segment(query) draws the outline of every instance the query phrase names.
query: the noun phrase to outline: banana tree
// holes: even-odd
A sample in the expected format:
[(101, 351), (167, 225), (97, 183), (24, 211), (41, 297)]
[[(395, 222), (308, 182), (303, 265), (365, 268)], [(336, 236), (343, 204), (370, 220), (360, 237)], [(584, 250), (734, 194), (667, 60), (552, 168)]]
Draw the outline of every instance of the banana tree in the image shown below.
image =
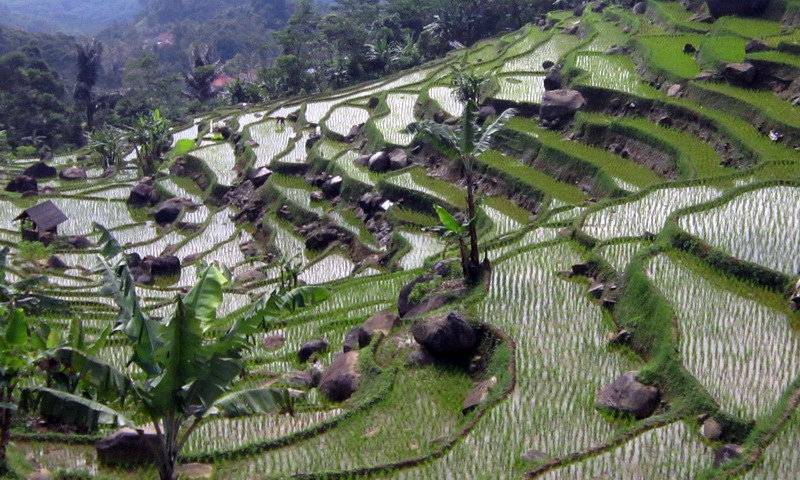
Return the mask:
[(469, 256), (464, 238), (468, 236), (469, 225), (475, 219), (468, 219), (465, 223), (460, 223), (448, 210), (436, 204), (434, 207), (441, 223), (441, 225), (424, 229), (440, 233), (446, 242), (443, 252), (443, 257), (454, 240), (459, 244), (460, 260), (463, 274), (466, 279), (469, 274)]
[[(476, 158), (490, 149), (494, 137), (518, 112), (514, 109), (507, 109), (494, 121), (486, 126), (479, 121), (478, 111), (488, 80), (473, 73), (457, 73), (454, 77), (454, 94), (458, 100), (464, 103), (465, 107), (458, 126), (453, 129), (447, 126), (428, 120), (412, 123), (406, 129), (415, 136), (417, 140), (429, 143), (441, 153), (459, 164), (464, 176), (466, 188), (467, 219), (474, 219), (476, 215), (475, 184), (475, 170)], [(477, 282), (480, 276), (480, 259), (476, 223), (472, 221), (468, 224), (469, 248), (467, 281), (473, 284)]]
[(10, 440), (10, 431), (14, 414), (18, 410), (17, 389), (20, 381), (25, 377), (33, 372), (37, 356), (37, 347), (30, 335), (28, 321), (23, 310), (19, 308), (8, 312), (0, 311), (0, 324), (2, 335), (0, 339), (0, 477), (8, 473), (9, 469), (7, 463), (6, 451)]
[[(163, 323), (151, 319), (141, 307), (122, 248), (109, 232), (99, 225), (94, 226), (101, 231), (101, 252), (98, 269), (104, 276), (104, 291), (113, 298), (119, 309), (114, 333), (126, 336), (133, 349), (131, 361), (137, 368), (122, 372), (101, 361), (74, 349), (56, 352), (83, 371), (82, 380), (104, 394), (95, 400), (49, 388), (31, 389), (31, 397), (45, 412), (71, 421), (131, 427), (144, 436), (144, 427), (152, 426), (158, 439), (152, 449), (161, 480), (173, 480), (180, 451), (197, 427), (211, 417), (236, 417), (279, 412), (293, 413), (293, 401), (287, 390), (270, 388), (231, 391), (232, 382), (243, 372), (242, 356), (253, 343), (252, 338), (270, 318), (308, 306), (328, 298), (328, 291), (321, 287), (302, 287), (288, 292), (266, 295), (253, 304), (250, 310), (232, 322), (216, 318), (216, 312), (223, 299), (223, 290), (229, 280), (214, 266), (206, 267), (190, 292), (175, 299), (173, 312)], [(146, 418), (148, 425), (138, 425), (122, 412), (122, 406), (127, 411), (135, 410), (138, 418)], [(113, 397), (119, 400), (102, 402)]]

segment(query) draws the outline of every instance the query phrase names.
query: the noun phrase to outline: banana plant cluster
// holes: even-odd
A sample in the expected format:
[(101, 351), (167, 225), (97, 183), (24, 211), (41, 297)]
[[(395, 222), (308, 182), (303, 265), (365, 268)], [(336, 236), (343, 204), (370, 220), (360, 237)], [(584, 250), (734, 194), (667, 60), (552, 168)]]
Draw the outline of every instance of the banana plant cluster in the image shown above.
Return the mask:
[[(123, 372), (75, 348), (56, 349), (52, 354), (66, 370), (80, 376), (80, 381), (96, 392), (95, 399), (55, 388), (39, 387), (29, 391), (30, 399), (46, 414), (74, 424), (122, 426), (132, 428), (144, 436), (144, 428), (153, 427), (158, 439), (154, 454), (161, 480), (173, 480), (180, 451), (197, 427), (211, 417), (237, 417), (277, 412), (293, 414), (294, 402), (287, 390), (271, 388), (231, 391), (232, 384), (243, 371), (243, 356), (253, 343), (254, 336), (267, 324), (279, 317), (325, 300), (330, 295), (324, 287), (305, 286), (266, 295), (255, 302), (247, 312), (232, 321), (215, 317), (228, 280), (215, 266), (206, 267), (199, 276), (196, 284), (185, 296), (176, 298), (171, 314), (163, 322), (150, 318), (141, 306), (123, 250), (110, 233), (100, 225), (94, 225), (101, 233), (101, 252), (98, 270), (104, 277), (103, 292), (113, 298), (119, 310), (112, 335), (123, 336), (134, 351), (127, 369)], [(132, 418), (147, 419), (146, 424), (137, 424)]]

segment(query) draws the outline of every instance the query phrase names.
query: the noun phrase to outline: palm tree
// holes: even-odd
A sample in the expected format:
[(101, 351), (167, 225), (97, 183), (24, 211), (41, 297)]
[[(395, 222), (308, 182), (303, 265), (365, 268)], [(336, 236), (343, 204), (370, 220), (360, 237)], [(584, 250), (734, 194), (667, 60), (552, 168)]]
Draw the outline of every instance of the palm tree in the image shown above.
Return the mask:
[[(128, 400), (134, 403), (136, 418), (144, 418), (155, 429), (157, 441), (151, 446), (161, 480), (175, 480), (178, 457), (183, 446), (201, 423), (211, 417), (231, 418), (277, 412), (293, 413), (294, 400), (286, 389), (262, 388), (230, 392), (231, 383), (243, 372), (243, 354), (251, 345), (251, 339), (264, 323), (285, 312), (291, 312), (327, 299), (330, 293), (324, 287), (306, 286), (265, 295), (253, 304), (249, 312), (229, 324), (216, 318), (216, 311), (222, 302), (227, 279), (215, 266), (205, 268), (192, 290), (183, 297), (177, 296), (172, 314), (163, 323), (151, 319), (141, 307), (124, 252), (115, 238), (102, 226), (94, 224), (101, 233), (101, 253), (99, 271), (103, 274), (106, 293), (110, 294), (120, 310), (114, 332), (126, 336), (133, 349), (132, 362), (141, 373), (119, 370), (73, 348), (61, 349), (54, 354), (72, 369), (80, 372), (81, 380), (93, 388), (101, 399), (114, 398), (112, 405), (119, 407)], [(32, 403), (51, 418), (68, 419), (89, 428), (104, 424), (131, 427), (143, 436), (145, 432), (119, 409), (82, 396), (50, 388), (40, 387), (27, 390)]]
[(467, 259), (462, 259), (462, 263), (466, 266), (465, 276), (468, 282), (475, 284), (479, 279), (481, 271), (476, 221), (476, 205), (474, 187), (476, 158), (489, 149), (494, 137), (518, 111), (509, 108), (488, 126), (481, 124), (478, 117), (478, 111), (488, 85), (488, 78), (462, 70), (454, 73), (452, 83), (455, 88), (454, 96), (466, 106), (456, 129), (427, 120), (410, 124), (408, 130), (420, 140), (430, 143), (443, 154), (458, 162), (463, 173), (466, 186), (467, 226), (470, 246)]
[(77, 82), (74, 93), (74, 98), (76, 102), (83, 105), (86, 113), (87, 123), (87, 129), (91, 131), (93, 127), (94, 113), (96, 107), (93, 96), (93, 89), (97, 81), (101, 67), (101, 61), (103, 50), (103, 43), (93, 40), (87, 44), (75, 43), (76, 57), (78, 71)]

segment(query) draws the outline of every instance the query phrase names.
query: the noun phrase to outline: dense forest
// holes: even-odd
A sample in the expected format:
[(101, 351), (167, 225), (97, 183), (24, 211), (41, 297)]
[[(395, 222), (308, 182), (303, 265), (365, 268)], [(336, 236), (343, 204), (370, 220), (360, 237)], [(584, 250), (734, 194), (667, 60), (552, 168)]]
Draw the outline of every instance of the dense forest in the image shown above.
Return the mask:
[[(92, 35), (116, 23), (127, 22), (140, 11), (141, 3), (137, 0), (3, 0), (0, 3), (0, 24), (7, 27), (33, 32), (51, 33), (56, 32), (78, 35)], [(87, 22), (86, 18), (91, 18), (92, 22)]]
[(126, 25), (116, 25), (97, 34), (98, 48), (90, 89), (79, 81), (80, 69), (76, 47), (90, 42), (85, 38), (46, 34), (34, 34), (8, 29), (0, 30), (0, 52), (4, 68), (21, 69), (0, 91), (0, 103), (7, 104), (12, 93), (21, 90), (36, 98), (41, 90), (25, 67), (19, 66), (18, 56), (33, 57), (38, 67), (60, 87), (47, 92), (47, 100), (37, 98), (36, 105), (47, 105), (39, 114), (55, 122), (32, 123), (25, 109), (5, 108), (0, 116), (0, 130), (5, 130), (10, 148), (29, 147), (31, 138), (43, 137), (41, 143), (54, 150), (84, 144), (90, 124), (124, 126), (157, 108), (170, 120), (179, 122), (199, 112), (227, 103), (253, 103), (281, 97), (329, 90), (387, 75), (422, 63), (495, 34), (517, 28), (533, 20), (553, 4), (551, 0), (336, 0), (328, 3), (309, 0), (245, 0), (234, 5), (224, 0), (142, 0), (142, 12)]

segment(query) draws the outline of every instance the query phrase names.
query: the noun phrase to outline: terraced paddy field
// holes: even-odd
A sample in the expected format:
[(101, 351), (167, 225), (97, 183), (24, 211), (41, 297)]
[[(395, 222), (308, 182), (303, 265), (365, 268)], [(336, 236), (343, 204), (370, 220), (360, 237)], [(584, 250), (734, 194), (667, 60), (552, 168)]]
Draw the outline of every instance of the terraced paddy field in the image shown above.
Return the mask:
[[(126, 200), (141, 178), (131, 159), (105, 174), (85, 151), (54, 157), (51, 166), (85, 168), (87, 179), (39, 178), (37, 195), (0, 192), (0, 243), (9, 249), (6, 278), (12, 282), (45, 274), (49, 280), (34, 289), (64, 301), (69, 310), (42, 314), (53, 327), (65, 330), (78, 318), (90, 340), (115, 324), (119, 309), (96, 271), (101, 237), (93, 222), (106, 226), (128, 255), (178, 258), (180, 274), (140, 278), (135, 286), (143, 311), (158, 321), (171, 315), (176, 297), (187, 293), (210, 264), (228, 276), (216, 317), (223, 328), (245, 317), (255, 301), (288, 282), (326, 287), (331, 298), (264, 323), (241, 358), (246, 372), (231, 384), (234, 392), (267, 387), (293, 389), (294, 415), (272, 413), (203, 421), (179, 454), (179, 462), (211, 464), (220, 479), (390, 479), (394, 480), (619, 479), (799, 479), (800, 321), (793, 299), (800, 266), (799, 111), (790, 79), (770, 75), (796, 68), (798, 27), (770, 18), (725, 17), (706, 24), (676, 2), (650, 0), (643, 14), (613, 6), (575, 16), (573, 11), (551, 12), (547, 28), (532, 25), (390, 78), (331, 93), (208, 114), (176, 128), (172, 139), (202, 140), (184, 159), (168, 154), (153, 183), (159, 202), (137, 207)], [(458, 237), (437, 228), (444, 208), (456, 224), (467, 221), (467, 183), (461, 167), (406, 130), (411, 122), (432, 118), (453, 132), (466, 107), (453, 96), (452, 71), (464, 62), (491, 76), (485, 100), (487, 123), (509, 106), (520, 111), (475, 158), (476, 212), (474, 221), (483, 280), (467, 289), (460, 274)], [(32, 428), (24, 419), (13, 425), (11, 451), (31, 465), (41, 465), (63, 478), (155, 478), (155, 471), (108, 467), (99, 461), (93, 444), (114, 429)], [(477, 338), (466, 354), (450, 356), (420, 350), (419, 325), (452, 311), (463, 317)], [(61, 239), (47, 248), (22, 242), (17, 218), (23, 211), (49, 200), (68, 217), (57, 229)], [(551, 101), (545, 88), (546, 60), (560, 68), (564, 88), (576, 90), (587, 101), (578, 114), (552, 122), (540, 122), (539, 108)], [(357, 389), (343, 401), (330, 400), (312, 377), (330, 368), (345, 348), (356, 351)], [(604, 401), (604, 390), (628, 371), (632, 384), (655, 399), (644, 412)], [(94, 356), (135, 377), (143, 374), (130, 362), (133, 346), (117, 333)], [(702, 70), (750, 58), (760, 71), (746, 87), (724, 75), (695, 79)], [(402, 315), (392, 326), (362, 342), (352, 330), (384, 310)], [(0, 177), (4, 185), (36, 163), (36, 159), (3, 159)], [(330, 343), (309, 363), (301, 362), (297, 352), (312, 339)], [(228, 124), (242, 136), (224, 140), (206, 135), (211, 126)], [(180, 206), (172, 221), (155, 221), (164, 200)], [(762, 38), (771, 51), (746, 54), (744, 44)], [(738, 453), (738, 458), (714, 464), (720, 450)], [(213, 342), (221, 331), (210, 329), (204, 337)], [(698, 54), (683, 53), (687, 42), (698, 48)]]

